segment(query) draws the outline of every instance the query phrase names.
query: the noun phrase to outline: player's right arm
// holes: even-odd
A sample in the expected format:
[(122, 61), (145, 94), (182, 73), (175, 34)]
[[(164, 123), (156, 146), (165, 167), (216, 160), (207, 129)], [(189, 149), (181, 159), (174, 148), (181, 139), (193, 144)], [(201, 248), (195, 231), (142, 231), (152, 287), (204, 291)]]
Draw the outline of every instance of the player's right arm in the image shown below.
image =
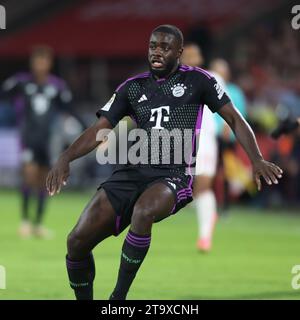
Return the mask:
[(60, 191), (62, 185), (65, 185), (70, 172), (69, 164), (74, 160), (79, 158), (87, 154), (93, 150), (104, 140), (107, 135), (109, 130), (116, 126), (119, 121), (125, 116), (130, 114), (130, 105), (127, 94), (127, 86), (126, 84), (119, 87), (106, 105), (100, 109), (97, 113), (99, 120), (93, 125), (84, 131), (61, 155), (56, 163), (47, 176), (46, 185), (48, 192), (51, 196)]
[(283, 170), (276, 165), (265, 160), (264, 159), (258, 146), (254, 133), (249, 125), (237, 109), (232, 104), (222, 87), (218, 84), (214, 78), (206, 79), (202, 82), (203, 86), (203, 93), (202, 97), (205, 103), (213, 112), (217, 112), (226, 122), (233, 131), (237, 139), (247, 154), (252, 163), (253, 171), (258, 190), (261, 190), (261, 176), (270, 185), (273, 183), (277, 184), (278, 182), (277, 178), (282, 178)]
[(62, 185), (65, 185), (70, 171), (70, 163), (74, 160), (79, 158), (87, 154), (93, 150), (106, 138), (103, 134), (101, 137), (101, 132), (105, 133), (107, 131), (105, 129), (112, 129), (112, 126), (108, 119), (102, 116), (95, 122), (95, 124), (88, 128), (61, 154), (58, 160), (49, 173), (47, 177), (46, 184), (48, 192), (51, 196), (60, 191)]
[(29, 76), (26, 74), (20, 74), (22, 73), (12, 76), (4, 81), (0, 86), (0, 98), (10, 98), (17, 94), (19, 92), (22, 81), (23, 81)]

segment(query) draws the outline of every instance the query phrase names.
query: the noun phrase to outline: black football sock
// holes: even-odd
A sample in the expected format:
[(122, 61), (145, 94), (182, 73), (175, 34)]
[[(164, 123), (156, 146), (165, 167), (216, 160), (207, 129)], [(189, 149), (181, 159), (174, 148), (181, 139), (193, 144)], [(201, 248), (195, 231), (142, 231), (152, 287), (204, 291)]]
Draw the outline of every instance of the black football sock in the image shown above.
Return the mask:
[(66, 263), (69, 279), (70, 286), (74, 290), (75, 294), (77, 300), (93, 300), (93, 283), (95, 276), (95, 266), (94, 259), (91, 253), (88, 258), (80, 261), (72, 261), (66, 255)]
[(125, 300), (129, 289), (135, 277), (137, 272), (141, 265), (148, 251), (150, 245), (151, 239), (151, 235), (141, 236), (136, 234), (129, 230), (124, 242), (122, 249), (120, 266), (119, 270), (117, 283), (115, 288), (113, 292), (110, 297), (110, 300)]
[(44, 191), (40, 191), (38, 194), (37, 203), (36, 222), (35, 220), (36, 225), (38, 225), (42, 223), (43, 215), (44, 217), (45, 208), (46, 198), (47, 196), (45, 192)]
[(30, 188), (24, 186), (21, 191), (22, 195), (22, 218), (25, 222), (26, 221), (29, 219), (29, 208), (30, 196), (31, 192)]

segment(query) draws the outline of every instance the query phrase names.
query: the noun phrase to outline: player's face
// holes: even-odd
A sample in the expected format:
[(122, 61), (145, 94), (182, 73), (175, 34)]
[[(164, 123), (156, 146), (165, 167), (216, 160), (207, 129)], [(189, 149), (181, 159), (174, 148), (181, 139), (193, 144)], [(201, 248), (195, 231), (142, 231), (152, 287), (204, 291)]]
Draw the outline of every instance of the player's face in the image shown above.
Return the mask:
[(148, 55), (149, 66), (152, 73), (158, 77), (164, 77), (174, 71), (178, 64), (182, 51), (181, 45), (174, 35), (166, 33), (159, 32), (155, 32), (150, 36)]
[(200, 50), (197, 46), (193, 45), (189, 45), (184, 48), (184, 49), (181, 59), (182, 64), (194, 67), (200, 67), (203, 63), (203, 58)]
[(34, 74), (47, 74), (50, 72), (52, 65), (52, 60), (50, 57), (44, 56), (36, 56), (31, 59), (31, 69)]

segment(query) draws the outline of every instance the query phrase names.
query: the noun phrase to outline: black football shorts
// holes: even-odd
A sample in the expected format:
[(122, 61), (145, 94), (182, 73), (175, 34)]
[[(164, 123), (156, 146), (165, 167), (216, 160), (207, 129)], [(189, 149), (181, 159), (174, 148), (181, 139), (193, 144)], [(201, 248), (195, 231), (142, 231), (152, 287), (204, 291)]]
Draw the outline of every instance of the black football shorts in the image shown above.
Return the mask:
[(49, 167), (50, 165), (50, 156), (48, 148), (44, 146), (44, 143), (43, 145), (23, 146), (22, 155), (21, 154), (22, 162), (25, 163), (35, 163), (41, 166)]
[(104, 182), (99, 186), (98, 190), (102, 188), (104, 189), (116, 213), (116, 226), (115, 235), (117, 235), (123, 231), (130, 223), (134, 205), (139, 197), (148, 187), (157, 182), (161, 182), (167, 185), (172, 191), (175, 197), (175, 204), (170, 214), (170, 215), (174, 214), (193, 200), (192, 195), (192, 176), (185, 173), (178, 169), (159, 168), (132, 166), (125, 166), (114, 171), (109, 179)]

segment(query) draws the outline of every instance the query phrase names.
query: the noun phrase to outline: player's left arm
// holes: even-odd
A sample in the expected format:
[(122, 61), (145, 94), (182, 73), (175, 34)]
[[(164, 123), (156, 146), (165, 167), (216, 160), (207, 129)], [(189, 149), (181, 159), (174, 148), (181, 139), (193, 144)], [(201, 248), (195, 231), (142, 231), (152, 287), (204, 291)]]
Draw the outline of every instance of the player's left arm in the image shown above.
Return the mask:
[(261, 183), (260, 178), (263, 177), (267, 184), (271, 185), (272, 183), (277, 184), (278, 182), (277, 178), (281, 178), (282, 176), (283, 170), (279, 167), (273, 163), (266, 161), (263, 157), (259, 148), (254, 134), (250, 126), (237, 109), (233, 106), (231, 102), (228, 102), (217, 111), (220, 116), (224, 119), (233, 131), (237, 139), (243, 147), (252, 163), (254, 173), (254, 177), (259, 191), (261, 188)]

